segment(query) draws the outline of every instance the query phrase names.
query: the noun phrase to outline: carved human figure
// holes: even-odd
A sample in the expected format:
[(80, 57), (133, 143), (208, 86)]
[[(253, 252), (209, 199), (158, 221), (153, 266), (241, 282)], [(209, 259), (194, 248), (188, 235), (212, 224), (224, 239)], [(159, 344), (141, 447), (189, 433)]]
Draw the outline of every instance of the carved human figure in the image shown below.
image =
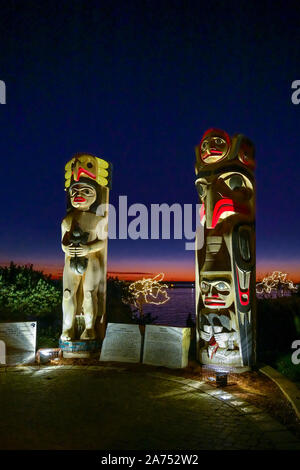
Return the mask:
[[(208, 363), (224, 363), (238, 365), (250, 365), (253, 361), (254, 344), (252, 338), (255, 303), (255, 228), (254, 146), (244, 135), (235, 135), (232, 139), (224, 130), (210, 129), (204, 135), (196, 149), (196, 187), (201, 202), (199, 218), (204, 230), (204, 245), (196, 251), (196, 278), (198, 333), (198, 352), (201, 363), (206, 360), (205, 347), (202, 340), (207, 341), (208, 336), (202, 332), (209, 329), (205, 324), (209, 319), (206, 313), (208, 309), (213, 310), (218, 316), (225, 307), (230, 317), (231, 337), (228, 332), (226, 341), (221, 341), (223, 347), (218, 344)], [(221, 350), (230, 343), (231, 352), (239, 348), (239, 353), (228, 353), (225, 359), (219, 358)], [(218, 339), (217, 333), (213, 335), (214, 340)], [(205, 294), (208, 284), (210, 290)], [(222, 293), (222, 286), (227, 288)], [(232, 304), (229, 309), (228, 301)]]
[(67, 163), (65, 176), (66, 181), (68, 208), (67, 214), (62, 223), (62, 249), (65, 254), (65, 261), (63, 277), (63, 328), (61, 340), (66, 341), (80, 339), (75, 337), (75, 318), (77, 314), (83, 313), (84, 317), (85, 327), (80, 337), (81, 340), (94, 340), (100, 335), (95, 326), (97, 317), (103, 318), (105, 311), (106, 269), (107, 217), (108, 190), (110, 181), (109, 163), (88, 154), (77, 154)]
[(226, 362), (236, 362), (241, 360), (238, 342), (238, 330), (237, 321), (233, 306), (234, 298), (234, 291), (231, 286), (230, 273), (225, 274), (221, 277), (213, 272), (201, 274), (200, 289), (202, 301), (204, 307), (201, 313), (201, 318), (199, 324), (199, 331), (200, 337), (205, 343), (208, 358), (211, 360), (215, 357), (221, 360), (226, 358)]

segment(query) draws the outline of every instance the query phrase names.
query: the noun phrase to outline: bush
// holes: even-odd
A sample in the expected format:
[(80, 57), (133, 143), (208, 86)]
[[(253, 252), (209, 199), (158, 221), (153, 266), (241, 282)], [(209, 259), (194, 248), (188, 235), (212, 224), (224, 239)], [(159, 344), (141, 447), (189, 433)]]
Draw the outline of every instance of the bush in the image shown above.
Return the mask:
[(57, 318), (61, 310), (60, 306), (61, 302), (61, 292), (59, 288), (55, 286), (50, 277), (43, 274), (42, 272), (33, 270), (33, 266), (16, 266), (12, 262), (8, 268), (0, 268), (0, 317), (1, 321), (30, 321), (44, 319)]
[(272, 299), (257, 299), (257, 356), (259, 361), (267, 363), (274, 367), (280, 372), (293, 380), (299, 380), (299, 366), (295, 366), (291, 361), (292, 350), (291, 346), (294, 340), (300, 339), (300, 298), (297, 294), (291, 296)]
[(292, 363), (291, 359), (292, 351), (290, 354), (286, 354), (279, 357), (276, 361), (274, 365), (277, 370), (288, 378), (293, 381), (300, 381), (300, 369), (299, 365), (296, 365)]

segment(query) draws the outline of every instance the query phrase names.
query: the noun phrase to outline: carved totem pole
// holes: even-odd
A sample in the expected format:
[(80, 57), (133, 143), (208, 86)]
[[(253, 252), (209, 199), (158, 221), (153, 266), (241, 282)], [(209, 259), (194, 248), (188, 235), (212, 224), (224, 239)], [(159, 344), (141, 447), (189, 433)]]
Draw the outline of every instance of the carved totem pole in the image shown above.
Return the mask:
[[(67, 214), (62, 223), (62, 249), (65, 254), (65, 263), (63, 277), (63, 329), (60, 341), (63, 352), (83, 352), (87, 350), (91, 351), (99, 346), (99, 340), (104, 338), (105, 332), (106, 278), (107, 268), (107, 235), (109, 190), (111, 186), (111, 164), (104, 160), (88, 154), (82, 153), (76, 155), (65, 165), (65, 188), (67, 192)], [(85, 320), (80, 322), (75, 321), (79, 319)]]
[(255, 361), (255, 306), (256, 302), (255, 291), (256, 276), (255, 269), (255, 192), (254, 169), (254, 147), (251, 141), (241, 134), (235, 135), (231, 138), (226, 132), (216, 129), (210, 129), (205, 133), (196, 149), (196, 186), (200, 200), (200, 221), (204, 231), (204, 243), (200, 249), (196, 248), (196, 304), (197, 326), (197, 350), (198, 360), (203, 364), (232, 366), (236, 367), (253, 365)]

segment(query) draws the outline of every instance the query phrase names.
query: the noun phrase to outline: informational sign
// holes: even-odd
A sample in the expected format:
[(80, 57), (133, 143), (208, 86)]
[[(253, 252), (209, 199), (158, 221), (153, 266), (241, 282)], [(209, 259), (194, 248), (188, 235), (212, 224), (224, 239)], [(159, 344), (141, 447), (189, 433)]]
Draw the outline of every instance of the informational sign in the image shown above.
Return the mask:
[(100, 361), (108, 361), (127, 362), (136, 363), (140, 362), (141, 348), (142, 340), (139, 326), (134, 324), (130, 324), (108, 323), (105, 338), (103, 342), (100, 357)]
[(170, 368), (185, 368), (188, 364), (188, 354), (190, 343), (191, 330), (188, 328), (173, 327), (154, 325), (147, 325), (145, 331), (143, 362), (145, 364), (160, 366), (164, 366)]
[(4, 342), (6, 346), (6, 364), (20, 364), (33, 361), (34, 359), (36, 348), (36, 340), (37, 322), (10, 322), (8, 323), (0, 323), (0, 341)]

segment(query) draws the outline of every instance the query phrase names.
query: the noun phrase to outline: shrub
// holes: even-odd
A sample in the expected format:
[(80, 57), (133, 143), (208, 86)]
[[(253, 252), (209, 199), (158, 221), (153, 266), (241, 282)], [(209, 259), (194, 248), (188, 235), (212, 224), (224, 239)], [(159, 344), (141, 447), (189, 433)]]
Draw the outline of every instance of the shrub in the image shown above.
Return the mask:
[(293, 340), (299, 339), (300, 329), (300, 299), (298, 295), (292, 295), (294, 296), (271, 299), (259, 299), (257, 302), (257, 347), (258, 359), (262, 361), (273, 362), (277, 360), (277, 358), (283, 354), (289, 354)]
[(43, 274), (42, 272), (33, 270), (33, 266), (17, 266), (11, 263), (9, 267), (5, 268), (0, 267), (0, 317), (1, 321), (28, 321), (51, 318), (57, 318), (60, 312), (61, 296), (61, 292), (59, 288), (55, 286), (50, 277)]
[(281, 373), (293, 381), (300, 381), (300, 369), (299, 365), (296, 365), (292, 363), (291, 358), (292, 352), (289, 354), (281, 355), (277, 360), (275, 364), (276, 369)]

